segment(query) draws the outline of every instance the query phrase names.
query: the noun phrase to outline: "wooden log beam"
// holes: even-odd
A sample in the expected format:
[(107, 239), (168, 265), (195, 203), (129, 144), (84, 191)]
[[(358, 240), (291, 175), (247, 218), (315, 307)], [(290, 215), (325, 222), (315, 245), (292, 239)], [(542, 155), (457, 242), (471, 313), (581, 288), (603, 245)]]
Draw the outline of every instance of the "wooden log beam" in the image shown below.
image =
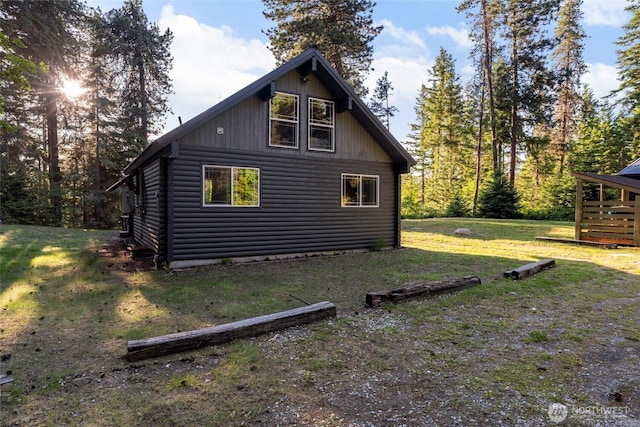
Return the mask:
[(546, 237), (542, 237), (538, 236), (534, 238), (537, 241), (547, 241), (561, 243), (566, 243), (587, 246), (599, 247), (607, 249), (616, 249), (618, 244), (607, 242), (599, 242), (582, 240), (566, 239), (562, 238)]
[(368, 292), (366, 295), (366, 304), (370, 307), (374, 307), (385, 302), (395, 302), (424, 295), (431, 295), (440, 293), (460, 290), (481, 284), (480, 278), (473, 276), (468, 276), (463, 278), (412, 284), (407, 287), (389, 290)]
[(516, 280), (535, 274), (541, 271), (555, 266), (555, 260), (551, 259), (547, 259), (536, 262), (527, 264), (518, 268), (504, 272), (504, 277), (509, 278)]
[(206, 346), (226, 343), (236, 339), (252, 337), (298, 325), (311, 323), (336, 316), (336, 306), (327, 301), (286, 311), (196, 330), (177, 333), (152, 338), (128, 341), (127, 360), (134, 361), (202, 348)]
[(13, 378), (12, 377), (3, 375), (4, 376), (0, 376), (0, 385), (4, 385), (13, 382)]

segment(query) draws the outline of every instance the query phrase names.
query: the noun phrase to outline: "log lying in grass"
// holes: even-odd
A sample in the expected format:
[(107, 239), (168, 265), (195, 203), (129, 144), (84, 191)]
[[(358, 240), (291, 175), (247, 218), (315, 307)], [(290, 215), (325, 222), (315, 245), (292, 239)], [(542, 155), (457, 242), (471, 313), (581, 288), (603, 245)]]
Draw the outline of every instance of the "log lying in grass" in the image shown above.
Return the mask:
[(577, 244), (577, 245), (597, 247), (608, 249), (616, 249), (618, 245), (615, 243), (590, 241), (569, 239), (562, 238), (546, 237), (536, 236), (534, 240), (539, 241), (547, 241), (561, 243)]
[(9, 376), (3, 376), (5, 375), (1, 376), (0, 377), (0, 385), (4, 385), (13, 382), (13, 378)]
[(516, 280), (535, 274), (541, 271), (555, 266), (555, 260), (551, 259), (547, 259), (536, 262), (527, 264), (516, 269), (504, 272), (504, 277), (509, 278)]
[(473, 276), (468, 276), (463, 278), (414, 284), (410, 286), (391, 290), (368, 292), (366, 295), (366, 303), (368, 307), (373, 307), (389, 301), (395, 302), (414, 297), (430, 294), (434, 294), (465, 289), (474, 286), (481, 284), (480, 278)]
[(243, 320), (202, 329), (171, 334), (147, 339), (133, 340), (128, 342), (128, 360), (133, 361), (201, 348), (205, 346), (227, 343), (236, 339), (252, 337), (298, 325), (310, 323), (336, 316), (336, 306), (327, 301), (286, 311)]

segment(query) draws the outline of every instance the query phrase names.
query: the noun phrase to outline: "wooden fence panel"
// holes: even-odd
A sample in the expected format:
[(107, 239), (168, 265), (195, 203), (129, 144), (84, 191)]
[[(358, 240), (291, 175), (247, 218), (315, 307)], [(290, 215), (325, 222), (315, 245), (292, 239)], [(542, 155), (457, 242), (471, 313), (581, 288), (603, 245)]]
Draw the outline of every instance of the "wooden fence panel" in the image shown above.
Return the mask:
[(640, 204), (633, 201), (584, 201), (582, 205), (581, 214), (580, 233), (581, 239), (589, 241), (609, 241), (624, 244), (633, 245), (635, 241), (640, 241), (640, 226), (637, 213), (639, 209)]

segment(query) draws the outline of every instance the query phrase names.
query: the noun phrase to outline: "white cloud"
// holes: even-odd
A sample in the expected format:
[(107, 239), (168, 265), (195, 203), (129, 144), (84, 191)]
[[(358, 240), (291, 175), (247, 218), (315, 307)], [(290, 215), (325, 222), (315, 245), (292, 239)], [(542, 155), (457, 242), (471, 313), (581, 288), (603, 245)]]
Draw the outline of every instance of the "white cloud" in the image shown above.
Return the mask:
[(443, 36), (450, 37), (456, 44), (465, 49), (473, 47), (473, 43), (469, 36), (468, 30), (465, 28), (455, 28), (451, 26), (442, 26), (440, 27), (430, 27), (426, 30), (430, 35), (439, 36)]
[(582, 79), (583, 83), (587, 84), (593, 91), (596, 98), (601, 98), (610, 94), (610, 92), (619, 88), (620, 83), (618, 79), (618, 72), (615, 66), (598, 63), (593, 64), (588, 64), (588, 71)]
[(594, 26), (598, 25), (619, 27), (628, 22), (629, 14), (624, 10), (628, 3), (626, 0), (584, 0), (583, 7), (584, 17), (584, 21), (587, 26)]
[[(175, 116), (179, 116), (186, 121), (251, 83), (273, 69), (275, 65), (275, 59), (265, 43), (257, 39), (245, 40), (235, 35), (233, 29), (227, 26), (216, 28), (200, 23), (193, 17), (175, 14), (172, 5), (162, 7), (162, 13), (158, 24), (161, 29), (170, 28), (174, 36), (171, 51), (173, 58), (173, 69), (171, 73), (175, 93), (169, 97), (169, 103)], [(170, 116), (167, 128), (172, 128), (178, 125), (177, 117), (174, 123)]]
[(372, 63), (372, 68), (375, 70), (369, 74), (367, 79), (366, 84), (370, 89), (370, 95), (372, 95), (377, 81), (385, 72), (388, 72), (389, 81), (394, 89), (393, 96), (399, 99), (405, 100), (415, 100), (419, 93), (420, 85), (426, 80), (430, 65), (425, 58), (421, 57), (410, 59), (401, 59), (394, 57), (384, 57), (375, 59)]
[(365, 84), (369, 89), (369, 98), (373, 95), (377, 80), (386, 72), (393, 88), (390, 98), (390, 104), (399, 109), (391, 120), (390, 131), (399, 140), (405, 140), (410, 131), (410, 124), (416, 121), (415, 113), (413, 109), (420, 91), (421, 84), (426, 82), (429, 69), (433, 65), (423, 56), (417, 55), (411, 58), (402, 59), (397, 57), (387, 56), (382, 56), (374, 59), (372, 63), (373, 70), (368, 76)]
[(387, 19), (384, 19), (377, 23), (377, 25), (381, 25), (384, 27), (382, 33), (390, 35), (393, 38), (404, 43), (421, 49), (425, 49), (427, 47), (417, 31), (408, 31), (401, 27), (396, 26), (394, 23)]

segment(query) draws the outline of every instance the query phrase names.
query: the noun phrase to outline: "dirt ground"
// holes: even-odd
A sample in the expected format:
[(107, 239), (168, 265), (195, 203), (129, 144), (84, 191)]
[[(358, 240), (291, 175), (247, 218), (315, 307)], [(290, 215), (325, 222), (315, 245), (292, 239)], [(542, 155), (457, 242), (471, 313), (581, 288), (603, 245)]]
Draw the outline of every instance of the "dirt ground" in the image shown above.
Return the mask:
[(98, 251), (99, 256), (104, 259), (107, 264), (108, 268), (124, 272), (134, 272), (151, 271), (155, 269), (152, 256), (132, 256), (127, 246), (132, 243), (132, 240), (120, 238), (118, 235), (114, 234)]
[[(5, 371), (27, 354), (32, 366), (20, 366), (15, 385), (3, 386), (0, 402), (0, 426), (92, 425), (217, 426), (319, 426), (362, 427), (395, 426), (581, 426), (640, 427), (640, 290), (636, 275), (605, 268), (598, 272), (614, 290), (601, 289), (602, 280), (584, 281), (584, 289), (562, 290), (563, 276), (585, 263), (565, 260), (556, 268), (517, 284), (492, 274), (486, 287), (370, 308), (345, 297), (335, 319), (223, 345), (132, 363), (124, 360), (127, 329), (112, 331), (118, 320), (107, 316), (107, 311), (124, 317), (136, 315), (136, 287), (154, 267), (151, 257), (131, 258), (123, 241), (116, 236), (98, 249), (99, 263), (91, 267), (99, 275), (104, 269), (122, 279), (109, 282), (112, 288), (126, 290), (131, 297), (131, 305), (115, 302), (92, 287), (85, 293), (95, 295), (98, 310), (82, 318), (87, 325), (78, 325), (76, 318), (38, 318), (16, 343), (4, 343), (2, 367)], [(337, 282), (341, 271), (356, 258), (344, 257), (264, 263), (251, 266), (225, 265), (152, 278), (147, 286), (161, 286), (171, 277), (163, 296), (192, 274), (229, 278), (241, 273), (262, 282), (290, 276), (306, 268), (311, 276), (324, 273)], [(398, 251), (390, 255), (365, 254), (370, 262), (385, 262), (404, 253)], [(206, 310), (193, 315), (182, 306), (180, 315), (204, 323)], [(428, 256), (431, 269), (437, 264), (436, 253), (416, 254), (422, 262)], [(635, 256), (636, 252), (619, 252), (612, 256)], [(453, 251), (443, 257), (449, 267)], [(173, 324), (179, 316), (162, 320)], [(490, 268), (479, 263), (484, 272)]]
[[(467, 343), (443, 340), (428, 341), (430, 324), (418, 324), (400, 311), (381, 308), (342, 313), (327, 326), (335, 337), (328, 346), (314, 349), (313, 356), (320, 364), (337, 366), (338, 370), (324, 368), (311, 371), (301, 361), (315, 336), (310, 327), (298, 327), (252, 339), (286, 380), (281, 380), (282, 387), (289, 390), (259, 413), (248, 418), (242, 425), (268, 426), (531, 426), (560, 424), (574, 426), (640, 426), (640, 342), (619, 336), (615, 322), (595, 325), (589, 336), (592, 344), (576, 340), (574, 347), (547, 340), (527, 344), (504, 333), (488, 330), (485, 336), (470, 336)], [(115, 239), (100, 252), (108, 260), (110, 268), (128, 272), (147, 271), (154, 268), (151, 258), (132, 259), (121, 239)], [(523, 307), (522, 314), (513, 321), (523, 327), (553, 323), (571, 328), (571, 316), (558, 315), (558, 319), (544, 319), (551, 313), (544, 308)], [(209, 358), (178, 358), (172, 369), (188, 372), (195, 364), (200, 369), (212, 368), (218, 362)], [(626, 299), (598, 303), (589, 308), (595, 312), (610, 309), (612, 305), (640, 307), (640, 293)], [(504, 386), (508, 375), (526, 377), (532, 383), (530, 393)], [(547, 388), (556, 380), (560, 404), (539, 395), (537, 380)], [(117, 374), (124, 383), (154, 367), (144, 364)], [(445, 322), (465, 325), (470, 319), (464, 313), (445, 314)], [(250, 393), (253, 385), (248, 381), (237, 384), (238, 391)], [(442, 295), (433, 302), (447, 308), (447, 295)], [(432, 303), (427, 301), (406, 302), (407, 306)], [(565, 369), (554, 379), (556, 369)], [(557, 359), (563, 367), (557, 368)]]

